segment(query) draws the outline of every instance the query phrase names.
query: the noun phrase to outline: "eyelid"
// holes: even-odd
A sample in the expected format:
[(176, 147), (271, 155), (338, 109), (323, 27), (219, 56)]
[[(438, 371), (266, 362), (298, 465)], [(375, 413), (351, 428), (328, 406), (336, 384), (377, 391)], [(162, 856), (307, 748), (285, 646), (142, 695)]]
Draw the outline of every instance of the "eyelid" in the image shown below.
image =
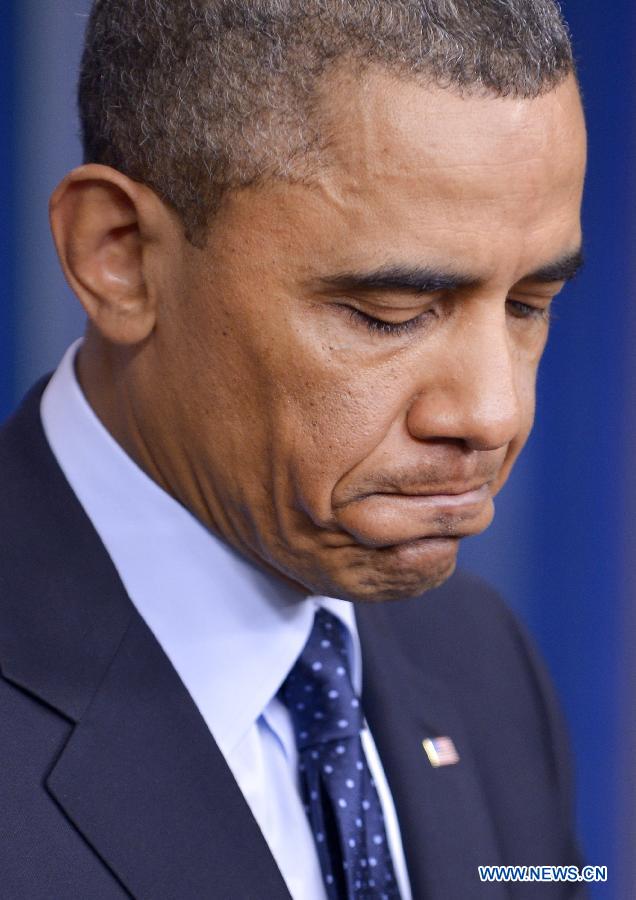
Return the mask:
[[(370, 293), (358, 294), (353, 292), (349, 294), (340, 294), (334, 299), (343, 305), (354, 307), (360, 309), (368, 315), (372, 316), (395, 313), (407, 313), (412, 312), (414, 315), (425, 310), (433, 303), (440, 299), (440, 293), (418, 294), (396, 294), (388, 301), (386, 294), (375, 294)], [(372, 310), (367, 313), (367, 309)]]
[[(429, 306), (410, 318), (400, 321), (394, 322), (380, 318), (364, 311), (351, 303), (341, 302), (336, 305), (348, 314), (349, 318), (358, 324), (365, 324), (371, 333), (398, 336), (403, 335), (423, 325), (432, 315), (436, 315), (436, 309), (434, 305)], [(543, 320), (549, 322), (551, 317), (551, 308), (554, 296), (543, 298), (548, 301), (543, 305), (528, 303), (517, 297), (509, 296), (506, 301), (509, 308), (516, 310), (515, 318), (526, 319)], [(390, 307), (391, 312), (407, 312), (405, 308), (397, 309)]]
[(550, 301), (560, 294), (569, 282), (561, 280), (562, 281), (533, 283), (532, 282), (520, 283), (514, 287), (511, 293), (523, 297), (530, 297), (538, 299)]
[(407, 333), (422, 324), (423, 320), (427, 319), (433, 310), (427, 309), (422, 311), (415, 316), (400, 322), (392, 322), (378, 318), (367, 313), (354, 306), (346, 304), (340, 304), (340, 307), (347, 312), (350, 318), (356, 322), (365, 324), (372, 333), (382, 333), (397, 336)]
[(508, 297), (507, 304), (509, 308), (513, 308), (517, 310), (517, 318), (540, 319), (549, 321), (551, 314), (551, 302), (544, 306), (538, 306), (513, 297)]

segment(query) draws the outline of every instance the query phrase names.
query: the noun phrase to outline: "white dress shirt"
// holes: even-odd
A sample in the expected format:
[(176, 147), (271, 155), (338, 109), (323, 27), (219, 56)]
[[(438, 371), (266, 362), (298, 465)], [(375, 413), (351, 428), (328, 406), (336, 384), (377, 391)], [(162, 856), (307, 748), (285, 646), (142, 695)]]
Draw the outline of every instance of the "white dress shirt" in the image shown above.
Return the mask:
[[(305, 645), (311, 629), (316, 605), (323, 605), (342, 620), (348, 629), (353, 683), (358, 694), (361, 688), (361, 653), (352, 604), (323, 596), (300, 600), (285, 584), (262, 572), (223, 543), (151, 479), (128, 456), (105, 429), (85, 399), (75, 375), (74, 360), (80, 340), (68, 350), (42, 397), (41, 416), (47, 439), (62, 470), (97, 531), (131, 599), (178, 673), (226, 760), (264, 836), (294, 900), (325, 900), (326, 896), (314, 841), (299, 793), (295, 739), (289, 713), (275, 695)], [(397, 818), (386, 779), (370, 732), (366, 727), (361, 738), (383, 808), (389, 844), (403, 900), (412, 900)]]

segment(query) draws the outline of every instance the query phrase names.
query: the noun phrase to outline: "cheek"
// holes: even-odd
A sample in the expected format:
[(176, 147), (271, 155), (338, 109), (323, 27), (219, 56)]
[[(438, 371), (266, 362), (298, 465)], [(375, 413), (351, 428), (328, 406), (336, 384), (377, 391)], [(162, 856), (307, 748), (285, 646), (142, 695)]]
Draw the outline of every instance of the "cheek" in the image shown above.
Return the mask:
[(280, 452), (284, 454), (284, 464), (296, 502), (316, 520), (327, 522), (331, 520), (331, 495), (338, 481), (372, 454), (383, 440), (400, 413), (402, 398), (397, 388), (399, 380), (381, 372), (354, 373), (349, 369), (343, 372), (339, 366), (327, 376), (323, 370), (320, 377), (307, 375), (299, 381), (300, 391), (285, 391), (274, 426), (274, 435)]
[(287, 317), (276, 327), (275, 353), (261, 344), (260, 351), (268, 377), (270, 441), (281, 465), (290, 467), (295, 490), (300, 489), (304, 497), (311, 496), (323, 506), (338, 479), (368, 456), (381, 441), (405, 405), (406, 379), (395, 354), (372, 352), (365, 342), (342, 325), (345, 320), (286, 304)]
[(536, 384), (538, 364), (538, 360), (532, 360), (524, 363), (518, 370), (516, 386), (519, 412), (519, 427), (515, 437), (508, 446), (503, 466), (493, 488), (493, 493), (497, 494), (506, 482), (515, 463), (526, 443), (533, 427), (536, 401)]
[(520, 442), (522, 447), (533, 427), (536, 403), (536, 390), (539, 364), (545, 343), (544, 341), (540, 352), (531, 358), (526, 360), (522, 366), (518, 380), (518, 392), (520, 412)]

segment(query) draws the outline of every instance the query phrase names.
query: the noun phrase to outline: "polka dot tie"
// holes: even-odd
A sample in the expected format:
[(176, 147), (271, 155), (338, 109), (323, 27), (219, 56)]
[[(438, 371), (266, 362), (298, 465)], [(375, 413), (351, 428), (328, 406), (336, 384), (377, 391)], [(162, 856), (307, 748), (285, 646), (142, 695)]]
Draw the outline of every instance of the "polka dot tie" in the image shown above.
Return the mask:
[(381, 805), (362, 747), (360, 733), (363, 726), (363, 714), (350, 680), (346, 628), (336, 617), (323, 609), (318, 609), (308, 643), (279, 691), (279, 696), (290, 712), (297, 742), (301, 791), (314, 836), (329, 900), (400, 900), (385, 830)]

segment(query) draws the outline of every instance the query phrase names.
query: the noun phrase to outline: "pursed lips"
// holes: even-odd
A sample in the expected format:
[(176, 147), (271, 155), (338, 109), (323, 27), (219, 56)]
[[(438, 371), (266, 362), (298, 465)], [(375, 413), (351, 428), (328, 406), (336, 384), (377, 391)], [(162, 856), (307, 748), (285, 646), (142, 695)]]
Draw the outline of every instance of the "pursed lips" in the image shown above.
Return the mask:
[(447, 485), (431, 487), (430, 485), (418, 489), (411, 486), (406, 490), (398, 489), (384, 489), (370, 492), (364, 496), (384, 495), (412, 498), (413, 497), (434, 498), (439, 497), (454, 498), (469, 497), (473, 495), (481, 494), (484, 490), (488, 490), (492, 482), (482, 480), (474, 484), (454, 485)]
[(486, 517), (490, 520), (492, 513), (491, 481), (476, 484), (460, 484), (446, 485), (420, 492), (380, 491), (370, 492), (338, 510), (338, 523), (349, 533), (365, 545), (381, 547), (427, 538), (452, 537), (464, 537), (482, 530), (489, 523), (481, 521)]
[(428, 492), (412, 492), (406, 493), (389, 491), (374, 492), (361, 499), (379, 504), (384, 504), (388, 510), (393, 506), (404, 515), (431, 512), (438, 516), (466, 518), (477, 512), (491, 498), (490, 483), (486, 483), (475, 487), (459, 487), (455, 489), (436, 490)]

